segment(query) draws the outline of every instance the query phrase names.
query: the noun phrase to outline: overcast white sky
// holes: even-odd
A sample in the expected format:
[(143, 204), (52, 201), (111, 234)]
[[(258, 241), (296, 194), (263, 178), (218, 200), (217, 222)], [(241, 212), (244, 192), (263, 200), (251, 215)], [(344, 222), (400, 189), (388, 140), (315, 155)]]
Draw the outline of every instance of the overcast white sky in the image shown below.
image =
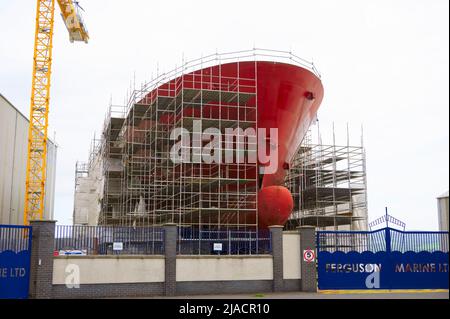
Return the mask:
[[(57, 17), (55, 25), (54, 54), (51, 100), (50, 132), (56, 131), (56, 139), (60, 147), (58, 155), (55, 215), (60, 224), (72, 223), (75, 161), (87, 159), (90, 143), (95, 131), (100, 132), (111, 94), (115, 103), (122, 103), (135, 71), (138, 84), (150, 78), (158, 63), (160, 69), (168, 71), (180, 64), (183, 52), (187, 60), (211, 53), (247, 49), (255, 47), (292, 51), (303, 58), (313, 59), (324, 77), (325, 97), (319, 112), (320, 125), (325, 142), (330, 140), (331, 122), (335, 122), (338, 141), (346, 142), (345, 127), (349, 121), (353, 143), (359, 143), (359, 127), (363, 123), (367, 156), (369, 221), (384, 214), (384, 207), (388, 206), (392, 215), (406, 222), (408, 229), (437, 229), (437, 210), (436, 197), (449, 189), (449, 2), (445, 0), (363, 1), (359, 0), (323, 1), (246, 1), (242, 0), (212, 1), (85, 0), (80, 2), (86, 12), (85, 17), (91, 36), (90, 44), (70, 44), (61, 18)], [(29, 111), (36, 0), (0, 0), (0, 92), (25, 114)]]

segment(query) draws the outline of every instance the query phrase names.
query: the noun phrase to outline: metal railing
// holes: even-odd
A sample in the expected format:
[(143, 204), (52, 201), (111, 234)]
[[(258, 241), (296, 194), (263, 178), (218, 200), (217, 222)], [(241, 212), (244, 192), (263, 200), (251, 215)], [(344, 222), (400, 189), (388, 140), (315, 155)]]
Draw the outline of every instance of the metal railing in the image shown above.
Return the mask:
[(182, 255), (247, 255), (268, 254), (272, 254), (271, 238), (271, 234), (269, 230), (248, 231), (236, 230), (204, 230), (187, 227), (178, 227), (177, 250), (177, 254)]
[(188, 61), (183, 60), (180, 66), (170, 71), (159, 74), (153, 79), (148, 82), (138, 90), (134, 90), (127, 98), (128, 102), (128, 108), (131, 108), (134, 104), (139, 102), (149, 93), (156, 88), (181, 76), (201, 69), (225, 63), (240, 62), (249, 62), (264, 61), (286, 63), (298, 66), (308, 70), (320, 79), (321, 75), (314, 63), (298, 56), (288, 51), (253, 48), (255, 49), (221, 53), (215, 53), (203, 56), (199, 58)]
[[(57, 225), (55, 232), (55, 254), (60, 255), (164, 255), (164, 227), (129, 227), (107, 226), (65, 226)], [(272, 254), (271, 235), (270, 230), (215, 230), (186, 227), (178, 227), (176, 242), (178, 255), (247, 255)]]
[(324, 251), (331, 252), (341, 251), (346, 253), (352, 251), (361, 253), (366, 251), (375, 253), (387, 251), (404, 253), (409, 252), (434, 252), (438, 251), (445, 252), (449, 252), (449, 243), (448, 232), (405, 231), (401, 231), (393, 228), (385, 228), (374, 231), (321, 231), (317, 232), (317, 244), (318, 252)]
[(60, 255), (155, 255), (164, 254), (164, 229), (157, 227), (129, 227), (107, 226), (61, 226), (57, 225), (55, 232), (55, 252)]
[(24, 251), (30, 251), (31, 247), (32, 228), (28, 226), (1, 225), (0, 225), (0, 253), (3, 252), (9, 251), (17, 253)]
[(345, 253), (352, 251), (359, 252), (370, 251), (374, 253), (386, 250), (385, 229), (371, 232), (343, 231), (321, 231), (317, 232), (317, 246), (318, 252), (322, 251), (333, 252), (340, 251)]
[(395, 229), (391, 229), (391, 250), (394, 251), (403, 253), (410, 252), (434, 252), (439, 251), (449, 253), (449, 241), (448, 232), (440, 232), (410, 231), (400, 231)]

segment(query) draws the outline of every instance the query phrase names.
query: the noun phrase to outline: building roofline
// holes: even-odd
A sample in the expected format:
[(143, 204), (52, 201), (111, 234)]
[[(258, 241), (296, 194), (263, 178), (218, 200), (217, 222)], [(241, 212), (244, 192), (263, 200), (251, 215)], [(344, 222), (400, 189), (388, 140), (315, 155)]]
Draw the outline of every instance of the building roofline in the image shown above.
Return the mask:
[[(11, 101), (6, 98), (1, 92), (0, 94), (0, 98), (4, 99), (13, 109), (29, 123), (30, 122), (27, 116), (24, 115), (18, 108), (13, 105)], [(51, 139), (52, 138), (47, 137), (48, 141), (49, 141), (56, 147), (58, 147), (57, 143)]]
[(29, 122), (29, 120), (18, 108), (13, 105), (11, 101), (6, 98), (2, 93), (0, 93), (0, 97), (4, 99), (11, 107), (15, 109), (17, 113), (21, 115), (23, 118)]
[(449, 197), (449, 191), (446, 192), (437, 197), (437, 199), (445, 198)]

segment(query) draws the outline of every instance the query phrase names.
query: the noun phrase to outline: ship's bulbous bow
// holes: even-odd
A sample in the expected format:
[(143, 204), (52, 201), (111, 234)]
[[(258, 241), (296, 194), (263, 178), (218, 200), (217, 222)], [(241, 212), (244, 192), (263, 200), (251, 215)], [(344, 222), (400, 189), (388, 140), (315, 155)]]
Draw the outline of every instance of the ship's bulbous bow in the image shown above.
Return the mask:
[(269, 173), (263, 174), (261, 188), (258, 194), (258, 225), (263, 228), (272, 225), (285, 225), (293, 208), (293, 200), (290, 191), (284, 187), (285, 178), (291, 161), (306, 134), (307, 130), (315, 119), (317, 111), (323, 99), (323, 87), (320, 79), (310, 71), (294, 65), (269, 62), (258, 62), (258, 127), (266, 129), (267, 135), (271, 128), (278, 128), (278, 137), (268, 136), (267, 148), (276, 145), (278, 153), (277, 159), (271, 159), (276, 161), (276, 168)]

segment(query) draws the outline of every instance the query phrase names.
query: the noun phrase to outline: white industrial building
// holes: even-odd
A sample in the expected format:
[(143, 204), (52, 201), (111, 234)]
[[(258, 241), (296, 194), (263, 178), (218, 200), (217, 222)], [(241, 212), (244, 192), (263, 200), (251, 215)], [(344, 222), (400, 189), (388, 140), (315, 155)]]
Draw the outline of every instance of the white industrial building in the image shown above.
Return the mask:
[(447, 192), (441, 195), (437, 198), (438, 206), (438, 212), (439, 230), (442, 231), (449, 231), (449, 193), (447, 190)]
[[(0, 224), (22, 225), (23, 221), (25, 194), (25, 187), (27, 158), (28, 136), (29, 120), (2, 95), (0, 93)], [(57, 147), (53, 141), (48, 140), (47, 168), (47, 176), (45, 205), (44, 216), (45, 219), (53, 219), (54, 215), (54, 202)]]

